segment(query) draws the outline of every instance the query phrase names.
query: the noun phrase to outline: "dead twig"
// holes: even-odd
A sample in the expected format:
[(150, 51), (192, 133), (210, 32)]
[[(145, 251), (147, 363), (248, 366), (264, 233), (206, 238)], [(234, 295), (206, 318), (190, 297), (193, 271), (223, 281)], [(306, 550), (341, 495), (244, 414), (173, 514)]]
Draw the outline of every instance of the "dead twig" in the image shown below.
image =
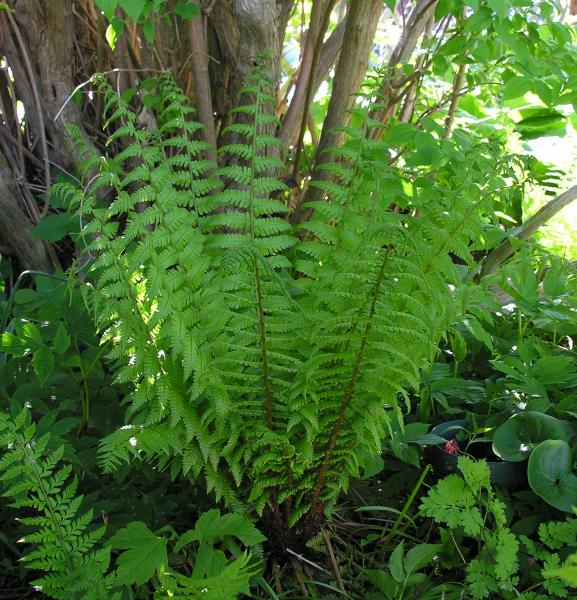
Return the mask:
[(340, 572), (338, 565), (335, 558), (330, 538), (327, 532), (324, 528), (321, 528), (321, 535), (327, 549), (333, 570), (337, 583), (338, 588), (344, 593), (346, 592)]

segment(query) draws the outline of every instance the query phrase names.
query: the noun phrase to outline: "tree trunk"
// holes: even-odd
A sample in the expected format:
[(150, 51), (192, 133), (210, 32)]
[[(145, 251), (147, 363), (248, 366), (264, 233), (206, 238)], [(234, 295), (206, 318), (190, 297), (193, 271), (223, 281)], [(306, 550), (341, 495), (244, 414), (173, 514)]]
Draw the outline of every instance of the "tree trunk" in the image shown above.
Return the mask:
[[(332, 130), (349, 122), (346, 111), (352, 107), (355, 100), (353, 94), (359, 89), (365, 74), (378, 22), (384, 6), (382, 0), (352, 0), (349, 9), (343, 43), (335, 73), (331, 97), (323, 125), (321, 137), (315, 155), (313, 179), (320, 180), (326, 175), (317, 169), (320, 165), (330, 160), (329, 153), (325, 151), (338, 143), (340, 136)], [(310, 212), (301, 210), (305, 202), (321, 199), (323, 191), (309, 185), (308, 189), (297, 206), (292, 216), (294, 224), (308, 219)]]
[(21, 268), (50, 272), (54, 269), (43, 242), (39, 239), (32, 237), (31, 233), (33, 228), (31, 221), (21, 208), (18, 201), (19, 195), (18, 186), (14, 178), (12, 171), (2, 153), (0, 153), (0, 243), (9, 247), (17, 258)]

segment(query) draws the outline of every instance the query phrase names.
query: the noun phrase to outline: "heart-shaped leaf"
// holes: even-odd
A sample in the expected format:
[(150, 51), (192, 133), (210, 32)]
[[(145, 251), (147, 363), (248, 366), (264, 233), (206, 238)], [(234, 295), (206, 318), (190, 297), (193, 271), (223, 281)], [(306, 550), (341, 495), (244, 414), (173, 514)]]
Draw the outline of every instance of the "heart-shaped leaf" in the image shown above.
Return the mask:
[(572, 472), (571, 450), (566, 441), (550, 439), (543, 442), (534, 448), (529, 458), (528, 465), (528, 481), (533, 491), (549, 504), (562, 511), (571, 512), (573, 507), (577, 505), (577, 478)]
[(568, 441), (568, 434), (563, 421), (549, 415), (534, 411), (525, 411), (516, 414), (511, 417), (495, 430), (493, 437), (493, 452), (504, 461), (511, 462), (520, 462), (527, 458), (535, 446), (546, 440), (553, 439)]

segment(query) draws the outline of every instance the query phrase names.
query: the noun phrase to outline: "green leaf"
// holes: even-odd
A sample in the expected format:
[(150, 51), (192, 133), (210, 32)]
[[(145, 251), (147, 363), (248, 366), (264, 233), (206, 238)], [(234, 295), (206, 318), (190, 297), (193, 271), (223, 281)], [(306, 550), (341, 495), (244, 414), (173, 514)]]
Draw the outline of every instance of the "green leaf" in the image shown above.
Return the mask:
[(222, 550), (217, 550), (205, 543), (202, 542), (195, 557), (195, 562), (192, 574), (192, 579), (200, 579), (210, 577), (214, 577), (218, 575), (223, 571), (227, 564), (226, 556)]
[(512, 76), (506, 83), (503, 90), (503, 99), (506, 100), (512, 99), (523, 96), (533, 89), (533, 81), (531, 78), (520, 76)]
[(451, 340), (451, 347), (455, 361), (462, 362), (466, 358), (467, 354), (467, 347), (466, 342), (462, 335), (458, 331), (454, 331)]
[(70, 233), (78, 229), (77, 224), (77, 219), (72, 215), (65, 213), (47, 215), (41, 219), (32, 231), (32, 236), (51, 242), (55, 242), (60, 240)]
[(533, 411), (526, 411), (515, 414), (495, 430), (493, 437), (493, 452), (503, 460), (511, 462), (519, 462), (525, 460), (536, 445), (548, 439), (559, 439), (568, 441), (568, 434), (562, 421), (552, 416)]
[(560, 440), (546, 440), (534, 448), (529, 458), (527, 474), (529, 483), (534, 492), (542, 498), (549, 504), (562, 511), (572, 512), (573, 507), (577, 506), (577, 478), (572, 472), (571, 450), (567, 442)]
[(492, 339), (490, 335), (480, 324), (476, 319), (465, 319), (463, 322), (466, 327), (476, 339), (484, 344), (489, 350), (493, 351), (493, 346)]
[(200, 8), (197, 4), (193, 3), (188, 0), (182, 0), (174, 7), (173, 12), (182, 18), (188, 20), (195, 18), (200, 15)]
[(407, 576), (416, 571), (430, 564), (434, 556), (437, 555), (442, 547), (440, 544), (420, 544), (410, 549), (405, 556), (404, 567)]
[(26, 322), (22, 325), (20, 334), (24, 340), (28, 343), (33, 342), (32, 347), (46, 347), (43, 340), (39, 329), (34, 323), (30, 322)]
[[(516, 123), (515, 130), (520, 133), (522, 138), (526, 140), (535, 139), (540, 137), (556, 135), (561, 137), (565, 135), (566, 131), (566, 119), (563, 114), (558, 111), (543, 107), (538, 108), (525, 109), (520, 111), (522, 119)], [(543, 93), (545, 89), (540, 89)]]
[(488, 6), (494, 11), (498, 18), (502, 19), (507, 16), (507, 12), (509, 8), (509, 2), (506, 0), (487, 0)]
[(139, 18), (146, 4), (146, 0), (118, 0), (120, 5), (126, 13), (132, 20), (136, 22)]
[(58, 328), (54, 338), (53, 345), (55, 352), (61, 355), (64, 354), (69, 347), (71, 342), (71, 339), (65, 327), (61, 323)]
[(384, 135), (384, 140), (387, 144), (394, 145), (398, 145), (407, 143), (413, 140), (417, 134), (419, 132), (414, 125), (408, 124), (396, 123), (390, 127), (389, 131)]
[(40, 348), (34, 352), (33, 360), (32, 361), (34, 369), (39, 380), (43, 383), (47, 381), (54, 371), (55, 361), (54, 355), (50, 349), (46, 348)]
[(179, 551), (184, 546), (194, 541), (214, 543), (214, 541), (221, 540), (226, 536), (232, 536), (237, 538), (246, 546), (253, 546), (266, 540), (266, 538), (254, 525), (246, 516), (238, 513), (229, 513), (221, 516), (219, 509), (211, 509), (200, 516), (196, 523), (195, 528), (181, 535), (179, 540), (175, 546), (175, 551)]
[(125, 27), (124, 22), (116, 17), (113, 17), (105, 32), (105, 36), (110, 48), (114, 51), (118, 37), (123, 33)]
[(362, 462), (363, 472), (363, 478), (366, 479), (373, 477), (382, 471), (385, 465), (384, 460), (381, 455), (367, 455)]
[(548, 297), (552, 298), (556, 298), (566, 293), (568, 288), (567, 285), (567, 278), (565, 277), (561, 263), (556, 263), (547, 271), (543, 280), (543, 290)]
[(390, 574), (379, 569), (372, 569), (364, 571), (371, 584), (385, 595), (387, 599), (395, 599), (399, 597), (400, 585), (396, 582), (394, 580)]
[(35, 291), (29, 288), (26, 288), (17, 290), (14, 294), (14, 299), (15, 303), (20, 305), (29, 303), (36, 300), (37, 296)]
[(118, 0), (95, 0), (96, 5), (102, 12), (109, 22), (111, 21), (114, 15), (116, 8), (118, 4)]
[(150, 21), (146, 21), (143, 25), (143, 33), (146, 40), (149, 44), (153, 44), (155, 39), (155, 28), (154, 24)]
[(390, 572), (393, 578), (399, 583), (403, 583), (405, 579), (405, 574), (403, 566), (404, 547), (404, 543), (402, 540), (396, 547), (392, 553), (389, 562), (389, 566)]
[(158, 568), (167, 566), (168, 562), (167, 553), (167, 540), (152, 533), (144, 523), (135, 521), (130, 523), (124, 528), (118, 531), (109, 541), (114, 549), (126, 549), (117, 558), (116, 582), (120, 585), (142, 584), (151, 579)]
[(439, 153), (439, 147), (437, 139), (434, 136), (427, 132), (418, 132), (415, 138), (415, 152), (411, 157), (407, 159), (407, 164), (411, 166), (426, 165), (431, 165)]
[(565, 563), (562, 567), (554, 568), (550, 568), (542, 571), (543, 576), (546, 578), (558, 578), (573, 587), (577, 587), (577, 554), (572, 554), (567, 559)]

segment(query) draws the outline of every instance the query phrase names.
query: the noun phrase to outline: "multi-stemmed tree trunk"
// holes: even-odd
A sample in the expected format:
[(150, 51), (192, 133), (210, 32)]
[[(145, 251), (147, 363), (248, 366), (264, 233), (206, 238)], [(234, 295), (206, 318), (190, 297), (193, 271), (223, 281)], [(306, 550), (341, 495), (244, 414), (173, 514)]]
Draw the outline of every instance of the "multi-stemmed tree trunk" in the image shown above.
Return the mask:
[[(66, 262), (66, 243), (54, 248), (29, 235), (33, 227), (50, 209), (46, 191), (61, 171), (73, 173), (76, 156), (66, 137), (65, 124), (74, 123), (88, 142), (101, 147), (101, 100), (89, 94), (89, 84), (73, 92), (96, 72), (105, 72), (120, 92), (163, 70), (171, 70), (196, 107), (208, 141), (218, 144), (245, 75), (258, 56), (268, 51), (275, 81), (280, 82), (283, 45), (287, 25), (294, 11), (303, 8), (292, 0), (201, 0), (200, 16), (188, 22), (169, 12), (169, 18), (153, 16), (155, 35), (153, 44), (146, 41), (142, 25), (129, 21), (112, 52), (105, 38), (107, 23), (95, 0), (60, 0), (51, 3), (34, 0), (9, 0), (0, 13), (0, 244), (3, 254), (15, 256), (21, 268), (53, 269)], [(289, 83), (279, 95), (277, 110), (283, 124), (278, 134), (287, 149), (295, 145), (298, 158), (304, 133), (310, 122), (309, 106), (321, 82), (332, 76), (332, 93), (318, 151), (333, 143), (331, 129), (344, 120), (354, 92), (364, 77), (377, 24), (385, 6), (381, 0), (320, 0), (311, 4), (311, 16), (303, 21), (300, 64), (289, 76)], [(301, 194), (297, 167), (292, 174), (287, 166), (286, 179), (294, 184), (297, 199)], [(164, 6), (170, 12), (176, 1), (170, 0)], [(322, 162), (322, 153), (316, 152), (316, 164)]]
[[(117, 16), (126, 20), (125, 30), (111, 51), (106, 36), (108, 22), (97, 6), (102, 0), (11, 0), (0, 4), (0, 254), (15, 258), (20, 269), (50, 270), (67, 265), (73, 247), (64, 241), (52, 246), (31, 235), (34, 225), (51, 210), (46, 192), (60, 172), (73, 173), (77, 156), (66, 135), (65, 124), (77, 125), (87, 142), (102, 148), (102, 100), (90, 92), (89, 78), (96, 72), (104, 72), (121, 93), (164, 70), (171, 70), (197, 110), (207, 141), (218, 147), (246, 73), (262, 53), (269, 53), (273, 80), (278, 84), (277, 113), (282, 123), (276, 134), (283, 143), (286, 172), (282, 175), (291, 187), (292, 222), (308, 219), (302, 203), (317, 198), (318, 190), (307, 182), (323, 177), (322, 164), (331, 157), (327, 151), (337, 140), (334, 128), (344, 124), (355, 93), (364, 78), (379, 20), (387, 26), (396, 20), (404, 25), (397, 46), (388, 50), (390, 56), (380, 90), (383, 107), (371, 115), (385, 123), (394, 115), (402, 122), (412, 121), (420, 85), (433, 61), (429, 50), (419, 53), (410, 76), (397, 67), (411, 60), (424, 38), (447, 30), (447, 16), (436, 23), (437, 0), (399, 1), (393, 15), (381, 0), (319, 0), (299, 4), (294, 0), (197, 0), (201, 15), (188, 21), (171, 12), (178, 0), (165, 0), (162, 9), (169, 17), (153, 13), (154, 43), (147, 41), (142, 23), (134, 23), (117, 7)], [(331, 94), (319, 141), (309, 108), (321, 82), (330, 81)], [(283, 65), (283, 51), (288, 22), (300, 18), (300, 55), (295, 69)], [(450, 135), (466, 67), (455, 68), (453, 94), (447, 98), (447, 130)], [(308, 128), (316, 148), (311, 158), (312, 171), (302, 172), (303, 139)], [(153, 120), (151, 112), (140, 105), (142, 122)]]

